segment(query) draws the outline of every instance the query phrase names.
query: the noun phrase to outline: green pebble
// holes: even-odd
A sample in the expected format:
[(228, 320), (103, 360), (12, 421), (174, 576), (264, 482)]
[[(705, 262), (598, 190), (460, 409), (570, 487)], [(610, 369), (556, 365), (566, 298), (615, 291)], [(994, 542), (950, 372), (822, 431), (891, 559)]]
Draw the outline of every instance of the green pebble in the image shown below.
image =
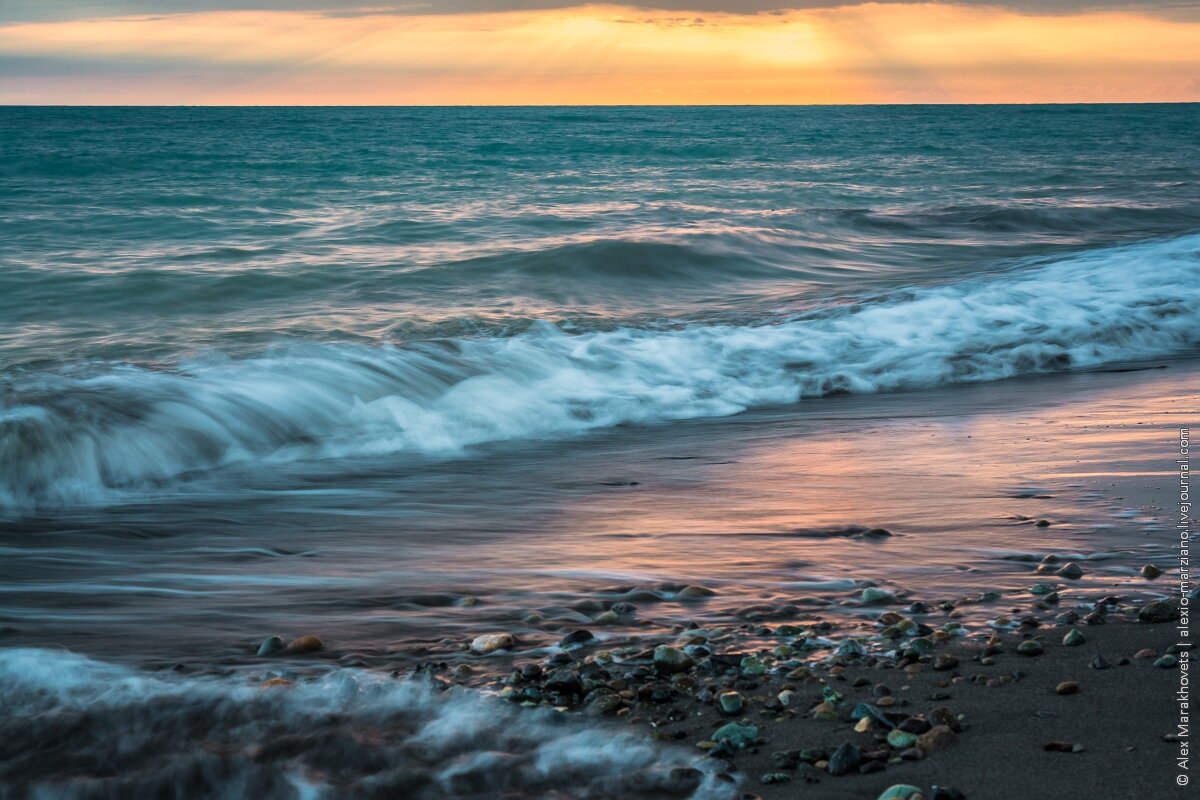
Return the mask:
[(897, 750), (905, 750), (915, 745), (918, 739), (917, 735), (896, 729), (889, 732), (887, 736), (887, 743), (893, 748)]
[(1086, 640), (1083, 634), (1077, 629), (1072, 628), (1063, 638), (1062, 643), (1065, 646), (1077, 646), (1083, 644)]
[(1032, 656), (1041, 655), (1044, 651), (1042, 644), (1034, 640), (1028, 640), (1022, 642), (1017, 648), (1017, 653), (1021, 655)]

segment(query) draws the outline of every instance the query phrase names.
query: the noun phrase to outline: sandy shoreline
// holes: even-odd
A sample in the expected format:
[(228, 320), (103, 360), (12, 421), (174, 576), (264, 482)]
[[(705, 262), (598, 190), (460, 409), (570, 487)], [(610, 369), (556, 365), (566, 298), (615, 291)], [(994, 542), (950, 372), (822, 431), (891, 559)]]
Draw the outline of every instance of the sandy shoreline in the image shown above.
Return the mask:
[[(416, 626), (439, 615), (455, 624), (414, 644), (361, 636), (344, 622), (375, 618), (388, 600), (356, 597), (340, 612), (320, 596), (286, 628), (264, 608), (245, 609), (246, 620), (208, 608), (226, 643), (203, 656), (204, 613), (139, 648), (117, 628), (84, 626), (78, 595), (65, 594), (73, 626), (38, 627), (36, 608), (19, 604), (26, 576), (13, 559), (9, 606), (26, 615), (0, 627), (0, 646), (55, 647), (118, 658), (163, 675), (221, 681), (231, 677), (282, 692), (305, 691), (344, 667), (420, 677), (436, 687), (464, 686), (511, 699), (504, 707), (571, 708), (564, 716), (585, 730), (627, 732), (740, 782), (703, 785), (754, 796), (873, 800), (891, 784), (952, 787), (973, 800), (1039, 794), (1069, 798), (1172, 796), (1179, 743), (1164, 741), (1177, 721), (1177, 669), (1154, 664), (1176, 640), (1174, 624), (1135, 623), (1138, 606), (1175, 595), (1173, 435), (1195, 415), (1195, 361), (1152, 372), (1071, 376), (884, 398), (848, 398), (785, 413), (684, 426), (684, 436), (631, 445), (613, 433), (571, 459), (582, 469), (623, 452), (631, 481), (579, 496), (554, 519), (568, 532), (584, 530), (590, 538), (537, 536), (539, 551), (509, 540), (517, 555), (613, 576), (598, 588), (571, 595), (569, 583), (506, 605), (477, 585), (421, 595), (411, 605), (386, 609), (389, 617)], [(862, 702), (908, 717), (955, 720), (954, 740), (916, 761), (911, 746), (880, 745), (887, 725), (856, 732), (855, 708)], [(316, 634), (322, 647), (288, 655), (253, 655), (266, 633)], [(742, 449), (708, 466), (670, 460), (714, 433)], [(834, 776), (800, 750), (825, 750), (823, 761), (848, 742), (862, 754), (845, 775)], [(659, 583), (615, 586), (616, 580), (662, 549)], [(757, 727), (748, 748), (712, 744), (717, 729), (730, 722)], [(493, 653), (472, 651), (476, 636), (512, 632), (513, 640)], [(685, 796), (700, 774), (685, 771), (653, 791)], [(679, 669), (654, 663), (660, 644), (682, 655)], [(734, 714), (720, 712), (721, 693), (736, 690), (743, 708)], [(1025, 658), (1014, 651), (1025, 638), (1042, 641), (1044, 654)], [(850, 488), (811, 480), (833, 464)], [(673, 470), (670, 486), (657, 486), (639, 470)], [(842, 697), (812, 718), (827, 686)], [(672, 532), (648, 539), (626, 535), (638, 526)], [(782, 519), (812, 520), (809, 528), (772, 529)], [(187, 613), (205, 611), (206, 595), (187, 597)], [(1061, 645), (1070, 627), (1083, 633), (1083, 645)], [(1064, 681), (1079, 682), (1079, 692), (1060, 696), (1053, 690)], [(917, 638), (931, 644), (916, 657), (902, 655)], [(313, 551), (307, 563), (325, 570), (325, 551)], [(877, 685), (886, 686), (894, 705), (878, 705)], [(1165, 571), (1155, 580), (1138, 574), (1149, 563)], [(1081, 752), (1046, 751), (1050, 742), (1081, 747)], [(979, 660), (993, 634), (1002, 650)], [(706, 533), (716, 523), (734, 526), (726, 536)], [(1079, 576), (1056, 574), (1068, 563), (1080, 564)], [(473, 559), (485, 562), (494, 545), (486, 542)], [(893, 528), (887, 537), (853, 521)], [(862, 463), (872, 447), (887, 461)], [(1098, 671), (1089, 665), (1098, 655), (1111, 665)], [(1104, 624), (1083, 620), (1100, 607)]]

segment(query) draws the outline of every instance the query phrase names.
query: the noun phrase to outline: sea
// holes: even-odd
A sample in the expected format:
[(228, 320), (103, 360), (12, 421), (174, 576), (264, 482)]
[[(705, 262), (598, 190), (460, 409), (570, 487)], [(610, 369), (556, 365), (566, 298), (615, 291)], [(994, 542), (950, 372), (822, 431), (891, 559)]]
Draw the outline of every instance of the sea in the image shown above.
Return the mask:
[[(471, 663), (482, 675), (558, 652), (562, 634), (585, 625), (617, 647), (697, 625), (749, 625), (816, 614), (862, 616), (850, 599), (872, 585), (927, 598), (1024, 586), (1013, 566), (1103, 535), (1105, 554), (1152, 558), (1139, 539), (1156, 518), (1088, 484), (1121, 450), (1095, 430), (1176, 418), (1194, 400), (1200, 321), (1200, 104), (975, 106), (392, 108), (0, 107), (0, 706), (0, 796), (488, 797), (501, 784), (512, 797), (662, 797), (696, 756), (550, 710), (515, 710), (468, 686), (445, 692), (421, 679), (430, 663)], [(322, 657), (279, 662), (254, 656), (264, 637), (311, 635), (326, 642)], [(475, 635), (505, 631), (521, 643), (514, 653), (479, 658), (466, 647)], [(706, 766), (686, 792), (719, 798), (735, 790)], [(688, 585), (716, 593), (702, 605), (678, 599)], [(263, 680), (297, 680), (289, 692), (262, 692)]]

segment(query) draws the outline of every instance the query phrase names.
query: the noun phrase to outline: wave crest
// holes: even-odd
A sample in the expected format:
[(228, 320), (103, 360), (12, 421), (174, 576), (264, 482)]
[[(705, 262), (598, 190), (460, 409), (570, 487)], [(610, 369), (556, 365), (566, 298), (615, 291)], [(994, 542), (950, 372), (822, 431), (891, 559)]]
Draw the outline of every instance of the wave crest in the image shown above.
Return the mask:
[(104, 501), (114, 490), (145, 489), (233, 463), (277, 464), (306, 459), (411, 452), (452, 454), (473, 445), (506, 440), (563, 436), (624, 423), (718, 416), (835, 393), (889, 391), (986, 380), (1182, 353), (1200, 345), (1200, 235), (1095, 251), (956, 284), (902, 291), (828, 307), (764, 325), (695, 325), (673, 330), (620, 329), (571, 334), (544, 324), (510, 338), (448, 339), (404, 347), (325, 344), (275, 349), (255, 358), (231, 360), (214, 357), (178, 365), (172, 372), (120, 365), (91, 375), (33, 374), (7, 378), (0, 415), (0, 503), (12, 510)]

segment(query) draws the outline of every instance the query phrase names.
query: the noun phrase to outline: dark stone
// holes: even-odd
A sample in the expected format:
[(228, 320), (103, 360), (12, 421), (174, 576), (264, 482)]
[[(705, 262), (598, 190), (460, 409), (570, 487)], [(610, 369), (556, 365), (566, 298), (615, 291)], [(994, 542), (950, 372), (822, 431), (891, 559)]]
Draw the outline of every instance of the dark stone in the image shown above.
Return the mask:
[(829, 754), (827, 750), (816, 748), (810, 748), (799, 751), (799, 759), (803, 762), (810, 764), (814, 764), (819, 761), (828, 760)]
[(582, 645), (582, 644), (593, 641), (596, 637), (591, 632), (585, 629), (579, 629), (569, 633), (560, 639), (559, 646), (563, 648)]
[(609, 690), (597, 690), (588, 695), (584, 707), (585, 713), (594, 716), (605, 716), (613, 714), (623, 706), (623, 700), (618, 694)]
[(859, 772), (862, 774), (869, 774), (883, 771), (887, 768), (885, 762), (878, 760), (873, 760), (862, 764), (859, 768)]
[(956, 668), (959, 664), (959, 660), (953, 656), (945, 654), (939, 654), (934, 660), (933, 665), (933, 669), (939, 671), (946, 671)]
[(897, 727), (894, 723), (881, 708), (867, 703), (860, 703), (855, 706), (851, 712), (851, 720), (859, 720), (868, 718), (880, 723), (886, 728), (891, 729)]
[(574, 670), (564, 669), (552, 673), (545, 682), (544, 687), (546, 691), (558, 692), (568, 694), (578, 694), (582, 692), (582, 683), (578, 674)]
[(551, 668), (563, 666), (571, 664), (574, 660), (570, 654), (562, 652), (553, 654), (546, 659), (545, 663), (546, 667)]
[(1092, 669), (1099, 670), (1109, 669), (1110, 665), (1108, 661), (1101, 655), (1096, 655), (1091, 661), (1089, 665)]
[(954, 712), (945, 707), (940, 707), (932, 710), (927, 714), (927, 719), (934, 725), (943, 725), (948, 727), (956, 733), (961, 731), (961, 724)]
[(1180, 611), (1173, 603), (1166, 601), (1155, 601), (1144, 605), (1139, 609), (1138, 616), (1139, 621), (1147, 623), (1164, 623), (1179, 619)]
[(966, 796), (960, 791), (955, 788), (937, 785), (932, 786), (931, 800), (966, 800)]
[(771, 761), (772, 767), (776, 769), (793, 770), (799, 766), (800, 760), (800, 755), (799, 751), (793, 750), (787, 751), (778, 751), (771, 754)]
[(920, 734), (924, 733), (933, 727), (931, 723), (923, 717), (917, 716), (913, 716), (907, 718), (898, 725), (898, 729), (904, 732), (916, 734)]
[(860, 749), (852, 743), (846, 742), (840, 745), (829, 759), (827, 771), (832, 775), (837, 776), (845, 775), (855, 770), (862, 762), (862, 754)]

